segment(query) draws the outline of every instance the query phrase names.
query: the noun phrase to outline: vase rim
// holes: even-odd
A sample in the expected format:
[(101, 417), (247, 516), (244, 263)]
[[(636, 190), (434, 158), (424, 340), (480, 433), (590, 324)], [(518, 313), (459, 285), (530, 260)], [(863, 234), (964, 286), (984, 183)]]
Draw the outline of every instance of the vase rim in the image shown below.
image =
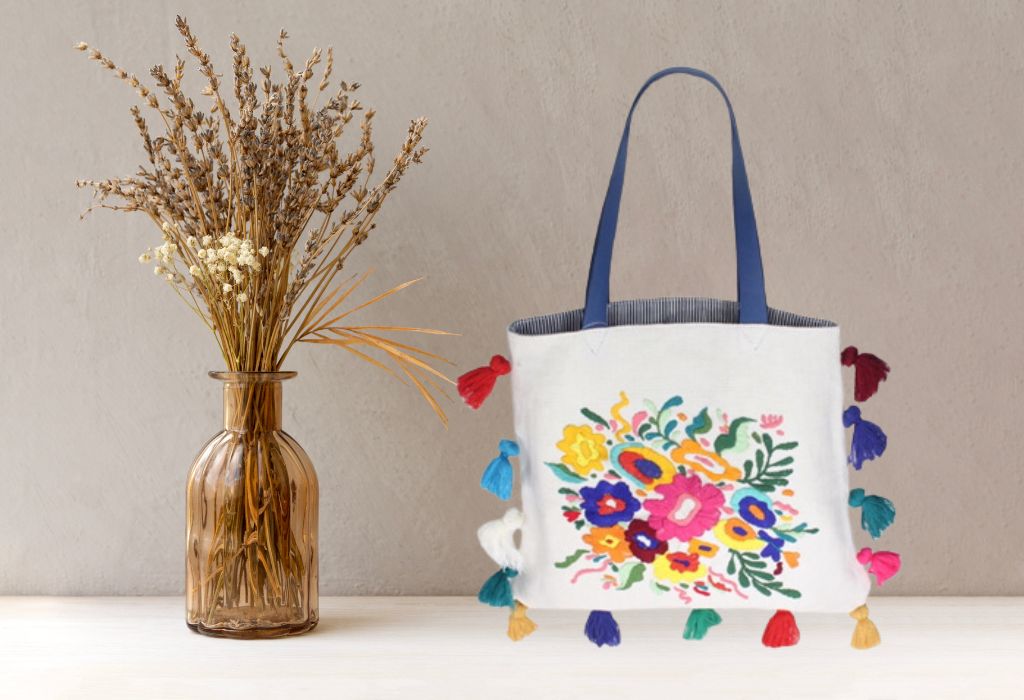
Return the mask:
[(209, 371), (208, 374), (211, 378), (222, 381), (231, 382), (251, 383), (264, 382), (283, 381), (293, 378), (298, 375), (296, 371), (269, 371), (265, 372), (257, 371)]

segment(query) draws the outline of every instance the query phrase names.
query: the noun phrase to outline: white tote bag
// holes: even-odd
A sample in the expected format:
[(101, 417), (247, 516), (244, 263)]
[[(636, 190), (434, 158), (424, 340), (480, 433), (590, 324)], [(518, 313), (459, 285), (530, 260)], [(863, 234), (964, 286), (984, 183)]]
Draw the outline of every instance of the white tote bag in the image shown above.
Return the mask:
[[(586, 634), (598, 644), (617, 644), (618, 630), (609, 611), (642, 608), (702, 610), (711, 625), (720, 619), (712, 609), (752, 608), (784, 611), (782, 638), (796, 633), (789, 611), (850, 612), (865, 604), (871, 582), (855, 551), (849, 521), (839, 330), (837, 324), (767, 307), (755, 217), (734, 115), (721, 85), (709, 74), (690, 68), (670, 68), (653, 75), (643, 86), (629, 111), (598, 227), (583, 309), (518, 320), (509, 327), (512, 391), (521, 476), (522, 510), (481, 528), (481, 543), (502, 566), (514, 600), (512, 621), (525, 619), (525, 607), (591, 610)], [(667, 298), (609, 302), (609, 277), (633, 111), (647, 87), (664, 76), (681, 72), (714, 84), (725, 100), (732, 128), (732, 179), (737, 258), (738, 302), (696, 298)], [(511, 530), (521, 528), (521, 546), (512, 545)]]

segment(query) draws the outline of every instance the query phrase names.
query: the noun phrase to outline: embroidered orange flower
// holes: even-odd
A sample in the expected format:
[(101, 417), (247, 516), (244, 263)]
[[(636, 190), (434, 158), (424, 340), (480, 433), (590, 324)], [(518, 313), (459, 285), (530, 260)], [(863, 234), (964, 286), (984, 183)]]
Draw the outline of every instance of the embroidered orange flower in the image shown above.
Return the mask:
[(783, 551), (782, 556), (789, 568), (793, 569), (798, 567), (799, 563), (800, 553), (795, 551)]
[(689, 544), (689, 553), (698, 555), (704, 557), (711, 558), (715, 556), (719, 549), (718, 545), (702, 540), (696, 539), (692, 539)]
[(739, 518), (734, 517), (719, 522), (714, 528), (714, 533), (718, 540), (731, 550), (740, 551), (751, 551), (763, 549), (764, 544), (752, 527)]
[(689, 468), (700, 472), (708, 476), (712, 481), (735, 481), (742, 476), (741, 470), (730, 464), (716, 453), (704, 449), (700, 444), (693, 440), (685, 440), (671, 452), (671, 458), (677, 462)]
[(604, 438), (596, 433), (588, 426), (566, 425), (563, 432), (563, 439), (555, 445), (563, 452), (562, 462), (581, 476), (587, 476), (601, 468), (603, 462), (609, 456), (604, 442)]
[(611, 527), (593, 527), (588, 534), (582, 536), (583, 541), (591, 546), (594, 554), (607, 554), (613, 563), (621, 563), (631, 555), (629, 544), (624, 530), (620, 525)]

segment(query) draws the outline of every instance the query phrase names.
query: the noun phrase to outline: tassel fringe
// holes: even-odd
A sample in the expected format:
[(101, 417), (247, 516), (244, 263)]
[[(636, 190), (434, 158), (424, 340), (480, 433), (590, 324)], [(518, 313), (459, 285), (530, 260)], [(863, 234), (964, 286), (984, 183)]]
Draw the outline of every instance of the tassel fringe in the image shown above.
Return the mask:
[(511, 366), (508, 360), (500, 355), (496, 355), (491, 358), (489, 365), (471, 370), (458, 378), (457, 383), (457, 389), (460, 396), (474, 410), (478, 409), (491, 393), (498, 377), (509, 374)]
[(687, 619), (683, 634), (683, 638), (687, 640), (700, 640), (704, 638), (710, 628), (721, 623), (723, 618), (713, 609), (692, 609)]
[(610, 612), (594, 610), (590, 613), (585, 626), (585, 634), (588, 639), (599, 647), (604, 646), (618, 646), (621, 641), (620, 631), (617, 623)]
[(889, 579), (896, 575), (901, 567), (901, 558), (899, 554), (891, 551), (874, 551), (869, 548), (863, 548), (858, 552), (857, 557), (858, 562), (867, 567), (869, 574), (875, 574), (877, 585), (881, 586)]
[(778, 610), (768, 622), (762, 636), (762, 642), (764, 646), (774, 648), (792, 646), (797, 644), (800, 638), (799, 630), (792, 612), (785, 610)]
[(850, 491), (849, 496), (849, 505), (854, 508), (861, 508), (861, 527), (876, 540), (894, 521), (896, 512), (894, 504), (890, 500), (878, 495), (869, 495), (861, 488), (857, 488)]
[(862, 605), (851, 611), (850, 616), (857, 621), (854, 630), (851, 642), (851, 646), (856, 649), (868, 649), (878, 645), (881, 641), (879, 632), (876, 626), (868, 617), (869, 611), (867, 605)]
[(513, 641), (520, 641), (534, 632), (537, 626), (526, 614), (527, 608), (522, 602), (515, 601), (514, 607), (510, 613), (507, 633), (509, 638)]
[(493, 561), (500, 567), (518, 571), (522, 569), (522, 557), (514, 542), (515, 532), (523, 527), (523, 514), (517, 509), (511, 508), (499, 519), (486, 522), (478, 528), (477, 534), (478, 540), (482, 548)]
[(843, 412), (843, 423), (846, 428), (853, 427), (853, 435), (851, 441), (851, 450), (847, 461), (857, 470), (861, 469), (865, 461), (872, 460), (882, 455), (887, 447), (887, 437), (878, 425), (862, 418), (860, 408), (856, 406), (850, 406)]
[(513, 468), (509, 458), (519, 455), (519, 448), (517, 443), (511, 440), (501, 440), (499, 444), (499, 456), (489, 463), (482, 475), (480, 484), (483, 489), (493, 494), (502, 500), (507, 500), (511, 497), (514, 478)]
[(890, 369), (889, 365), (882, 359), (870, 353), (859, 353), (856, 347), (850, 346), (843, 350), (841, 354), (841, 361), (844, 366), (851, 366), (855, 367), (854, 397), (857, 402), (864, 402), (876, 393), (881, 382), (886, 380)]
[(507, 568), (502, 568), (486, 580), (478, 594), (478, 599), (481, 603), (495, 607), (514, 607), (515, 603), (512, 592), (510, 580), (517, 575), (517, 571)]

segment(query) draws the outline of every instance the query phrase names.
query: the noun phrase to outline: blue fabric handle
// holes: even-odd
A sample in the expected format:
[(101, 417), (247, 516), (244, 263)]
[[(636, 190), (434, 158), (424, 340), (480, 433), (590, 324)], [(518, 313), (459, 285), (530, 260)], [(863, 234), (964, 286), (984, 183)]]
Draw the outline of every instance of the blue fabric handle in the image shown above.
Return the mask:
[(733, 109), (727, 95), (717, 80), (707, 72), (685, 67), (670, 67), (657, 72), (646, 81), (634, 99), (626, 121), (601, 214), (590, 266), (583, 321), (583, 329), (607, 326), (607, 314), (611, 261), (624, 181), (629, 136), (633, 114), (641, 97), (653, 83), (670, 74), (685, 74), (704, 79), (714, 85), (725, 100), (731, 124), (732, 152), (733, 205), (737, 260), (737, 279), (740, 323), (767, 324), (767, 310), (762, 263), (753, 206)]

